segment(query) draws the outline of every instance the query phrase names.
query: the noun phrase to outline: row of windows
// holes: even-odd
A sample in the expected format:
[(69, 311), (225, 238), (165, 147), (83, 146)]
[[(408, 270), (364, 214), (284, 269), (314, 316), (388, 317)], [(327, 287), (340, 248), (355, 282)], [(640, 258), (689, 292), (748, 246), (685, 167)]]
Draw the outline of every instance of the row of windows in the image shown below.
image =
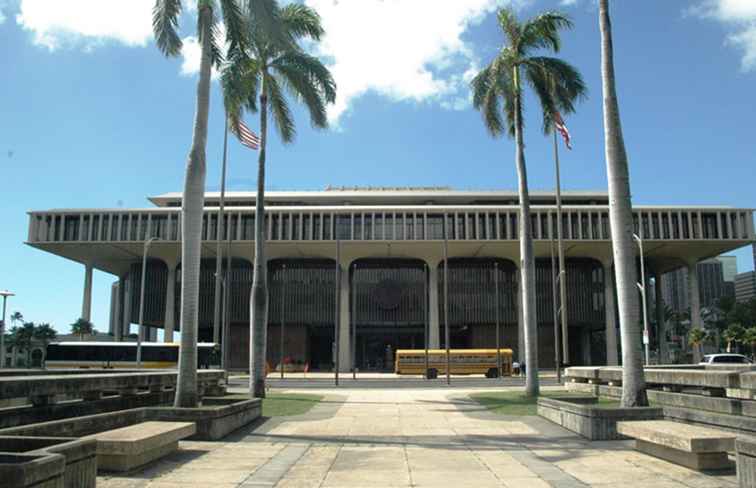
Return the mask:
[[(458, 212), (443, 214), (392, 211), (339, 214), (307, 212), (276, 212), (266, 214), (264, 228), (268, 240), (276, 241), (341, 240), (493, 240), (517, 240), (519, 235), (518, 212)], [(42, 214), (32, 216), (30, 238), (31, 242), (68, 241), (143, 241), (151, 237), (172, 241), (180, 240), (181, 229), (180, 214), (130, 213), (58, 215)], [(711, 212), (669, 210), (665, 211), (635, 211), (634, 216), (634, 232), (646, 239), (666, 240), (673, 239), (748, 239), (753, 232), (751, 211), (733, 211)], [(231, 213), (225, 215), (221, 227), (218, 212), (206, 212), (203, 217), (202, 240), (255, 240), (255, 214)], [(562, 232), (567, 240), (606, 240), (610, 238), (609, 213), (602, 211), (567, 211), (562, 214)], [(557, 236), (557, 221), (555, 212), (534, 212), (531, 216), (531, 229), (535, 239), (551, 239)]]

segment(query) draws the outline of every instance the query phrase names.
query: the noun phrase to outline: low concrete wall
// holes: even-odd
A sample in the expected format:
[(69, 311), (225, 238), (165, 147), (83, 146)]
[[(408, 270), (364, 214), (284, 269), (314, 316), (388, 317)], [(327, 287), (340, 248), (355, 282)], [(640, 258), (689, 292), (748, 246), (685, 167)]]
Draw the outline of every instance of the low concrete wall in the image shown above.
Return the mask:
[(3, 488), (64, 488), (65, 458), (59, 454), (0, 453), (0, 478)]
[(64, 487), (69, 488), (94, 488), (96, 484), (97, 462), (95, 441), (82, 439), (55, 437), (0, 436), (0, 453), (24, 453), (43, 456), (51, 454), (59, 454), (65, 457)]
[(251, 399), (245, 395), (229, 395), (222, 397), (207, 397), (203, 399), (203, 406), (196, 408), (157, 407), (148, 409), (148, 417), (152, 420), (181, 421), (195, 422), (197, 429), (196, 434), (189, 439), (194, 440), (217, 440), (221, 439), (230, 433), (252, 422), (261, 416), (262, 402), (258, 398)]
[(561, 398), (539, 398), (537, 405), (537, 414), (590, 440), (605, 440), (624, 439), (625, 437), (617, 433), (616, 425), (617, 421), (626, 420), (646, 420), (663, 418), (662, 409), (650, 407), (630, 408), (602, 407), (595, 405), (597, 397), (565, 397)]
[(741, 488), (752, 488), (756, 487), (756, 438), (745, 438), (741, 437), (735, 440), (736, 465), (738, 481)]
[(197, 432), (191, 439), (198, 440), (217, 440), (259, 418), (261, 414), (261, 399), (251, 399), (245, 395), (227, 395), (222, 397), (208, 397), (202, 401), (207, 403), (199, 408), (146, 407), (44, 422), (4, 429), (0, 429), (0, 435), (44, 436), (59, 437), (80, 437), (131, 425), (150, 420), (181, 421), (196, 422)]

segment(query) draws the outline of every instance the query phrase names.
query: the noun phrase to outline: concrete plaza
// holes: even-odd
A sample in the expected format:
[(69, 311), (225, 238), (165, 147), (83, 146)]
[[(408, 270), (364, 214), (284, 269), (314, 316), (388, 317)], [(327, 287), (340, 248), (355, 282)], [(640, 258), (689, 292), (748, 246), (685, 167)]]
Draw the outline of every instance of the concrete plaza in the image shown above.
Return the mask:
[(715, 475), (700, 473), (636, 452), (631, 441), (589, 442), (539, 417), (533, 416), (510, 417), (492, 413), (471, 399), (468, 394), (485, 390), (438, 389), (308, 389), (307, 393), (325, 394), (325, 399), (304, 415), (273, 418), (232, 435), (222, 442), (181, 442), (179, 451), (139, 471), (126, 475), (98, 477), (98, 487), (112, 488), (249, 487), (442, 487), (508, 487), (525, 488), (552, 487), (606, 487), (705, 488), (738, 486), (734, 471)]

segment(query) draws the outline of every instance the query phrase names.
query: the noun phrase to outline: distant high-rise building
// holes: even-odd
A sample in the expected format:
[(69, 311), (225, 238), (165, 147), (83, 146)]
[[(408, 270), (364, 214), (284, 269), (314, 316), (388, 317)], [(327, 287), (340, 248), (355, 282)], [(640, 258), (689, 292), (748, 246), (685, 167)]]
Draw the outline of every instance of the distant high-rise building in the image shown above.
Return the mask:
[(735, 285), (735, 289), (736, 301), (740, 302), (744, 302), (756, 297), (756, 271), (748, 271), (750, 272), (741, 273), (736, 276)]
[[(725, 296), (732, 296), (734, 288), (731, 281), (725, 281), (724, 276), (725, 265), (731, 269), (731, 255), (703, 260), (697, 264), (698, 274), (700, 303), (701, 307), (711, 307), (716, 305), (719, 299)], [(665, 303), (676, 312), (686, 312), (690, 306), (688, 291), (688, 271), (685, 266), (674, 271), (665, 274), (662, 287), (662, 295)]]
[(737, 256), (726, 255), (724, 256), (719, 256), (715, 259), (719, 261), (722, 265), (723, 280), (726, 282), (734, 282), (736, 276), (738, 272), (737, 263)]

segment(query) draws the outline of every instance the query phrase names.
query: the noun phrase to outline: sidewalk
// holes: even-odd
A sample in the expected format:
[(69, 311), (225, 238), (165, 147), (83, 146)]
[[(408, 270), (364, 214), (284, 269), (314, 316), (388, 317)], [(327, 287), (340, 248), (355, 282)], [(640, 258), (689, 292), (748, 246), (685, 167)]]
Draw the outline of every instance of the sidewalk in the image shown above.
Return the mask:
[(631, 441), (589, 442), (539, 417), (506, 417), (491, 413), (469, 398), (464, 390), (375, 390), (322, 390), (326, 398), (305, 415), (269, 419), (255, 428), (233, 434), (226, 442), (182, 442), (180, 451), (137, 473), (124, 477), (99, 477), (98, 487), (112, 488), (247, 487), (331, 488), (342, 487), (498, 487), (531, 488), (547, 487), (706, 488), (738, 486), (734, 474), (709, 476), (635, 452)]

